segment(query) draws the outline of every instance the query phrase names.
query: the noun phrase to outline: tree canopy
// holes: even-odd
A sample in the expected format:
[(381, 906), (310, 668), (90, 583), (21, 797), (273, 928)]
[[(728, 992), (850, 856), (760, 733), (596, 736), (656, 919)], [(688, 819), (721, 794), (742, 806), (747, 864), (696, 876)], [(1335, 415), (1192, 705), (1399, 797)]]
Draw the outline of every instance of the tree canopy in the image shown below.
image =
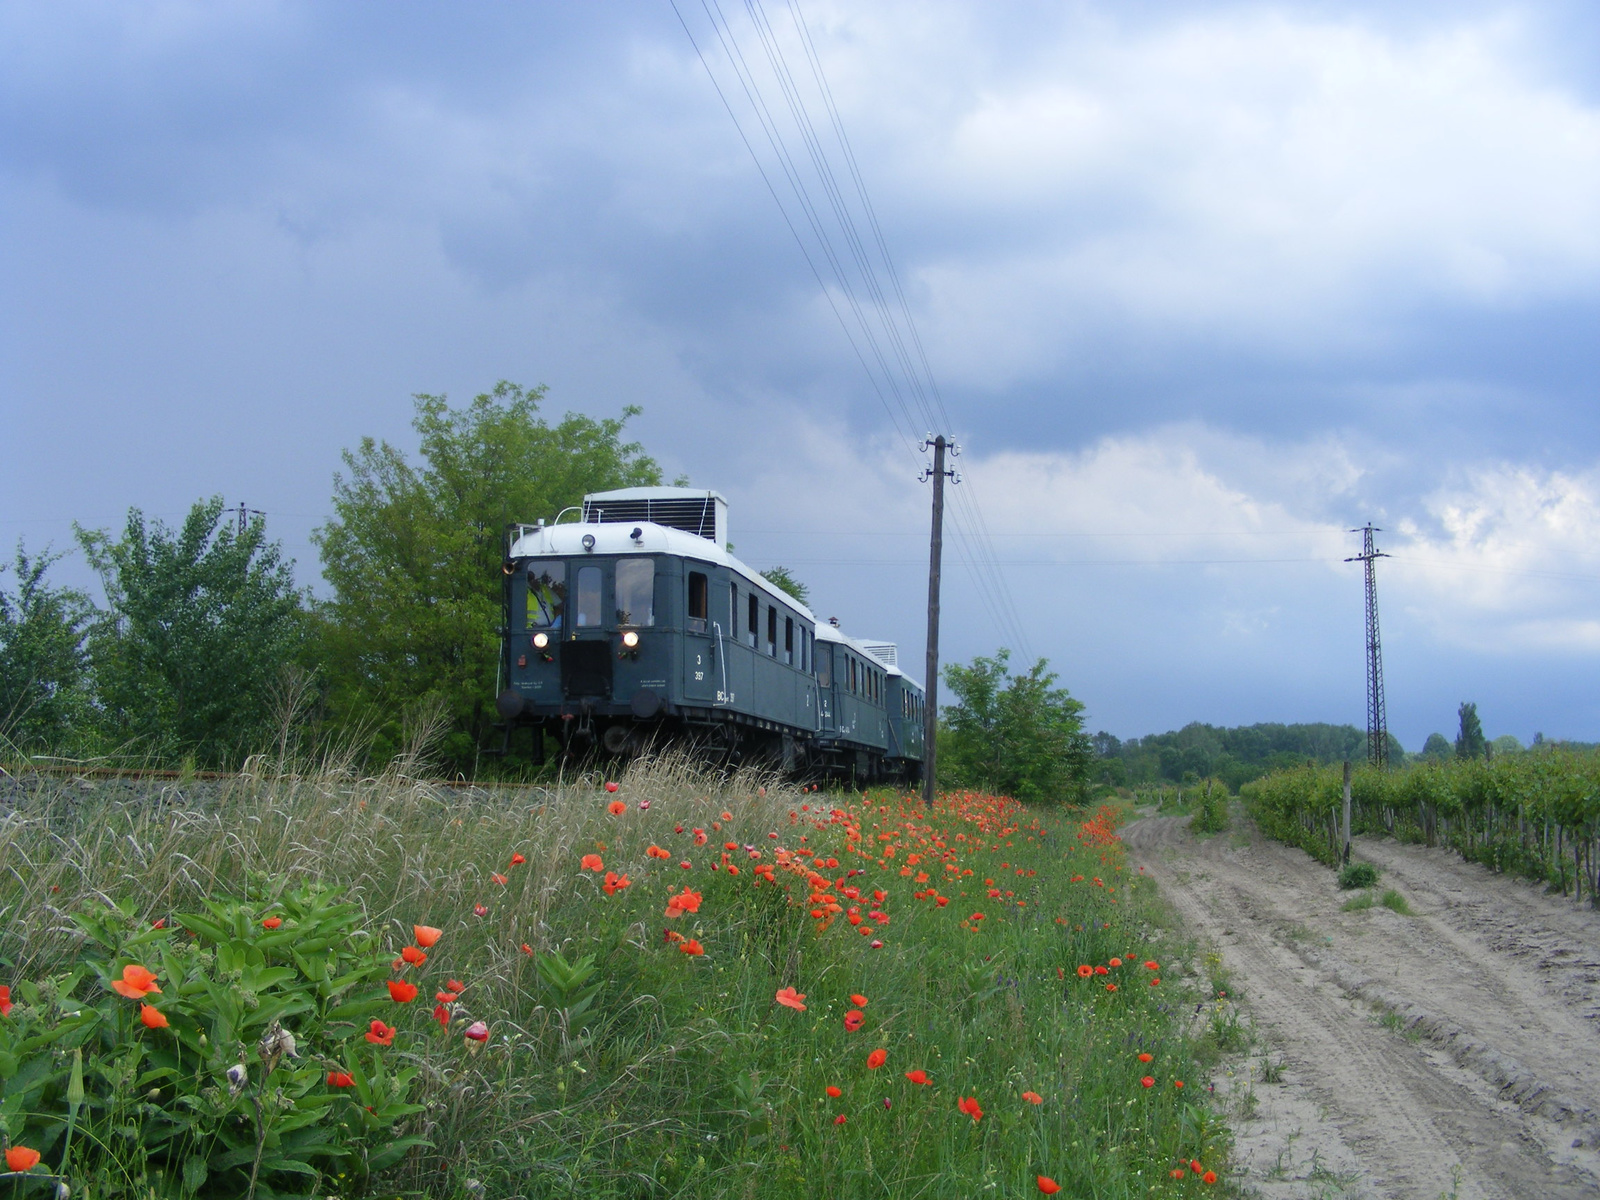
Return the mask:
[(1009, 649), (1001, 648), (993, 658), (977, 656), (970, 665), (951, 664), (943, 674), (956, 703), (942, 707), (938, 746), (938, 771), (940, 786), (985, 788), (1028, 803), (1079, 803), (1085, 798), (1092, 752), (1090, 741), (1081, 728), (1083, 705), (1057, 684), (1058, 676), (1047, 669), (1047, 660), (1041, 658), (1025, 674), (1011, 674)]
[(88, 639), (98, 701), (107, 730), (114, 738), (133, 741), (152, 754), (187, 754), (210, 765), (231, 765), (266, 742), (273, 715), (273, 696), (287, 666), (297, 659), (304, 634), (304, 602), (278, 544), (266, 540), (264, 523), (258, 516), (241, 531), (222, 519), (223, 500), (218, 496), (195, 504), (178, 530), (155, 521), (148, 526), (140, 510), (131, 508), (120, 540), (102, 531), (77, 530), (80, 544), (102, 580), (108, 607), (96, 618)]
[[(59, 556), (47, 552), (31, 558), (19, 541), (11, 569), (16, 579), (15, 591), (8, 591), (0, 580), (0, 737), (22, 747), (55, 749), (63, 745), (90, 715), (85, 640), (92, 607), (85, 595), (70, 588), (51, 588), (44, 576)], [(0, 564), (0, 576), (8, 569)]]
[(629, 406), (619, 418), (597, 420), (569, 412), (555, 425), (539, 416), (545, 390), (504, 382), (455, 409), (444, 395), (416, 395), (413, 425), (419, 437), (420, 463), (413, 464), (398, 447), (369, 437), (343, 456), (345, 471), (335, 476), (332, 518), (313, 534), (333, 596), (319, 608), (321, 652), (331, 685), (330, 706), (336, 719), (371, 729), (379, 756), (399, 750), (406, 716), (425, 703), (440, 706), (449, 726), (437, 750), (454, 768), (471, 768), (484, 730), (485, 704), (493, 699), (498, 661), (502, 571), (507, 525), (555, 515), (590, 491), (661, 483), (660, 469), (637, 443), (623, 441), (624, 424), (641, 410)]
[(1454, 744), (1455, 756), (1459, 759), (1480, 759), (1485, 757), (1487, 743), (1474, 702), (1462, 702), (1458, 710), (1459, 730)]
[(803, 605), (809, 605), (809, 588), (796, 578), (789, 568), (780, 565), (758, 572), (762, 577), (779, 589), (792, 597)]

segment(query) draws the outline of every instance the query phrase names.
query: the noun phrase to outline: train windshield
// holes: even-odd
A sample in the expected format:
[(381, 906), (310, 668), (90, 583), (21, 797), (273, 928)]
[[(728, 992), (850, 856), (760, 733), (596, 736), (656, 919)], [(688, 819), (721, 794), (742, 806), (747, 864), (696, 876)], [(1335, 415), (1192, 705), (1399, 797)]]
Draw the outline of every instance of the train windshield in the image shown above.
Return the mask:
[(559, 628), (565, 606), (566, 592), (565, 573), (562, 567), (530, 566), (527, 572), (527, 623), (530, 628)]
[(581, 627), (599, 627), (602, 623), (602, 574), (599, 566), (587, 566), (577, 569), (575, 594), (576, 604), (576, 626)]
[(619, 559), (616, 566), (615, 586), (616, 619), (619, 626), (653, 626), (654, 559), (640, 557)]

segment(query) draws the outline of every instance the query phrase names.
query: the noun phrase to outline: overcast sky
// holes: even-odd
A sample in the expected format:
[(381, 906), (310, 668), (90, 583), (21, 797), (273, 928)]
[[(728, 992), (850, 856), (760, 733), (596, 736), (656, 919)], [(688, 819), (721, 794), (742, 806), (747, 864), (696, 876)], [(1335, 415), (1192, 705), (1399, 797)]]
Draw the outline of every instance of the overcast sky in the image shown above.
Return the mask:
[[(1474, 699), (1488, 732), (1600, 740), (1600, 9), (1590, 3), (804, 3), (802, 14), (962, 455), (962, 514), (988, 529), (986, 569), (965, 565), (976, 542), (951, 534), (944, 625), (947, 660), (1013, 647), (1048, 660), (1100, 728), (1127, 737), (1201, 721), (1364, 721), (1362, 586), (1351, 527), (1376, 522), (1390, 727), (1412, 751)], [(368, 434), (411, 447), (411, 393), (467, 398), (503, 379), (549, 386), (549, 414), (645, 408), (632, 429), (668, 471), (728, 495), (735, 552), (758, 567), (788, 563), (851, 634), (896, 640), (921, 676), (928, 488), (917, 481), (923, 410), (899, 411), (860, 328), (752, 107), (765, 102), (802, 177), (809, 168), (773, 68), (787, 66), (847, 193), (848, 172), (789, 0), (754, 10), (732, 0), (590, 4), (66, 3), (0, 3), (0, 545), (71, 548), (71, 522), (116, 528), (131, 505), (174, 523), (204, 495), (262, 509), (308, 585), (320, 585), (309, 533), (325, 516), (340, 452)], [(69, 559), (55, 575), (78, 583), (87, 568)]]

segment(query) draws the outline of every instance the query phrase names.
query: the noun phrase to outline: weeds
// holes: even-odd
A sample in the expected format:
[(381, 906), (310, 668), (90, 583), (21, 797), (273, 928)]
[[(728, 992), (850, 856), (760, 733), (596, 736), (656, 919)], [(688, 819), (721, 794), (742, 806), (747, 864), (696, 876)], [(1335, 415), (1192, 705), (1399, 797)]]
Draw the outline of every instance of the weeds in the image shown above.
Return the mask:
[(1352, 862), (1345, 865), (1338, 873), (1338, 886), (1344, 890), (1373, 887), (1378, 882), (1379, 870), (1374, 864), (1362, 862)]
[[(1031, 814), (995, 797), (950, 795), (930, 810), (891, 793), (821, 795), (754, 774), (711, 778), (679, 759), (636, 764), (607, 791), (596, 776), (530, 789), (443, 788), (410, 778), (415, 759), (379, 777), (254, 761), (251, 774), (171, 788), (59, 781), (21, 791), (0, 842), (0, 958), (11, 984), (59, 976), (83, 955), (74, 917), (111, 897), (135, 928), (207, 911), (207, 898), (248, 894), (250, 926), (226, 939), (259, 946), (266, 912), (284, 912), (283, 936), (302, 889), (341, 889), (355, 925), (340, 938), (372, 949), (380, 973), (426, 929), (432, 961), (396, 960), (393, 974), (444, 996), (434, 1017), (371, 980), (360, 983), (387, 1021), (406, 1022), (406, 1105), (392, 1135), (396, 1161), (368, 1158), (371, 1177), (322, 1178), (317, 1194), (475, 1197), (767, 1197), (1021, 1194), (1047, 1173), (1069, 1194), (1129, 1197), (1134, 1181), (1201, 1147), (1222, 1156), (1227, 1146), (1203, 1102), (1176, 1088), (1199, 1048), (1182, 1024), (1197, 990), (1158, 963), (1149, 890), (1130, 886), (1110, 819)], [(95, 1197), (177, 1196), (179, 1180), (157, 1178), (117, 1143), (125, 1170), (100, 1182)], [(245, 1120), (213, 1187), (232, 1186), (224, 1172), (273, 1153), (270, 1096), (261, 1095), (268, 1122)], [(321, 1065), (306, 1085), (310, 1112), (336, 1094)], [(230, 1086), (206, 1066), (194, 1081), (199, 1096)], [(388, 1063), (359, 1033), (338, 1048)], [(1228, 1045), (1248, 1037), (1235, 1020), (1214, 1033)], [(75, 1121), (75, 1154), (99, 1081)], [(138, 1140), (149, 1101), (123, 1122)], [(70, 1059), (58, 1118), (64, 1128), (71, 1096)], [(301, 1033), (302, 1016), (283, 1010), (283, 1029)], [(431, 1149), (404, 1154), (403, 1138), (425, 1139)], [(166, 1030), (132, 1030), (153, 1047)], [(956, 1111), (958, 1094), (988, 1115)], [(0, 1109), (13, 1140), (24, 1127)], [(57, 1164), (60, 1144), (38, 1147)]]
[(1359, 895), (1348, 900), (1341, 905), (1341, 911), (1362, 911), (1370, 909), (1374, 906), (1375, 901), (1370, 891), (1365, 891)]
[(1411, 915), (1411, 910), (1404, 896), (1395, 889), (1389, 888), (1384, 891), (1379, 901), (1382, 906), (1391, 910), (1400, 915)]

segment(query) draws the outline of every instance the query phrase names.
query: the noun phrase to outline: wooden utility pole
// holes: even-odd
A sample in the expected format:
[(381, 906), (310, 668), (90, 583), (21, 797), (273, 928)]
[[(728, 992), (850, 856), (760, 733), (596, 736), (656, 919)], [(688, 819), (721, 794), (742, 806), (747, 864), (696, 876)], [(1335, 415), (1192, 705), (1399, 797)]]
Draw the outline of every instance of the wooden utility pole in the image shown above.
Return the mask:
[(926, 805), (932, 805), (936, 792), (936, 740), (938, 720), (937, 696), (939, 664), (939, 634), (944, 482), (947, 476), (955, 480), (955, 472), (945, 467), (947, 448), (953, 457), (960, 449), (941, 435), (922, 444), (922, 450), (934, 449), (934, 462), (932, 468), (923, 472), (921, 480), (933, 480), (932, 521), (930, 546), (926, 662), (926, 686), (924, 720), (924, 759), (923, 798)]
[(1345, 760), (1343, 764), (1342, 812), (1343, 821), (1342, 825), (1343, 839), (1342, 864), (1347, 866), (1350, 860), (1351, 844), (1351, 794), (1352, 770), (1350, 760)]

